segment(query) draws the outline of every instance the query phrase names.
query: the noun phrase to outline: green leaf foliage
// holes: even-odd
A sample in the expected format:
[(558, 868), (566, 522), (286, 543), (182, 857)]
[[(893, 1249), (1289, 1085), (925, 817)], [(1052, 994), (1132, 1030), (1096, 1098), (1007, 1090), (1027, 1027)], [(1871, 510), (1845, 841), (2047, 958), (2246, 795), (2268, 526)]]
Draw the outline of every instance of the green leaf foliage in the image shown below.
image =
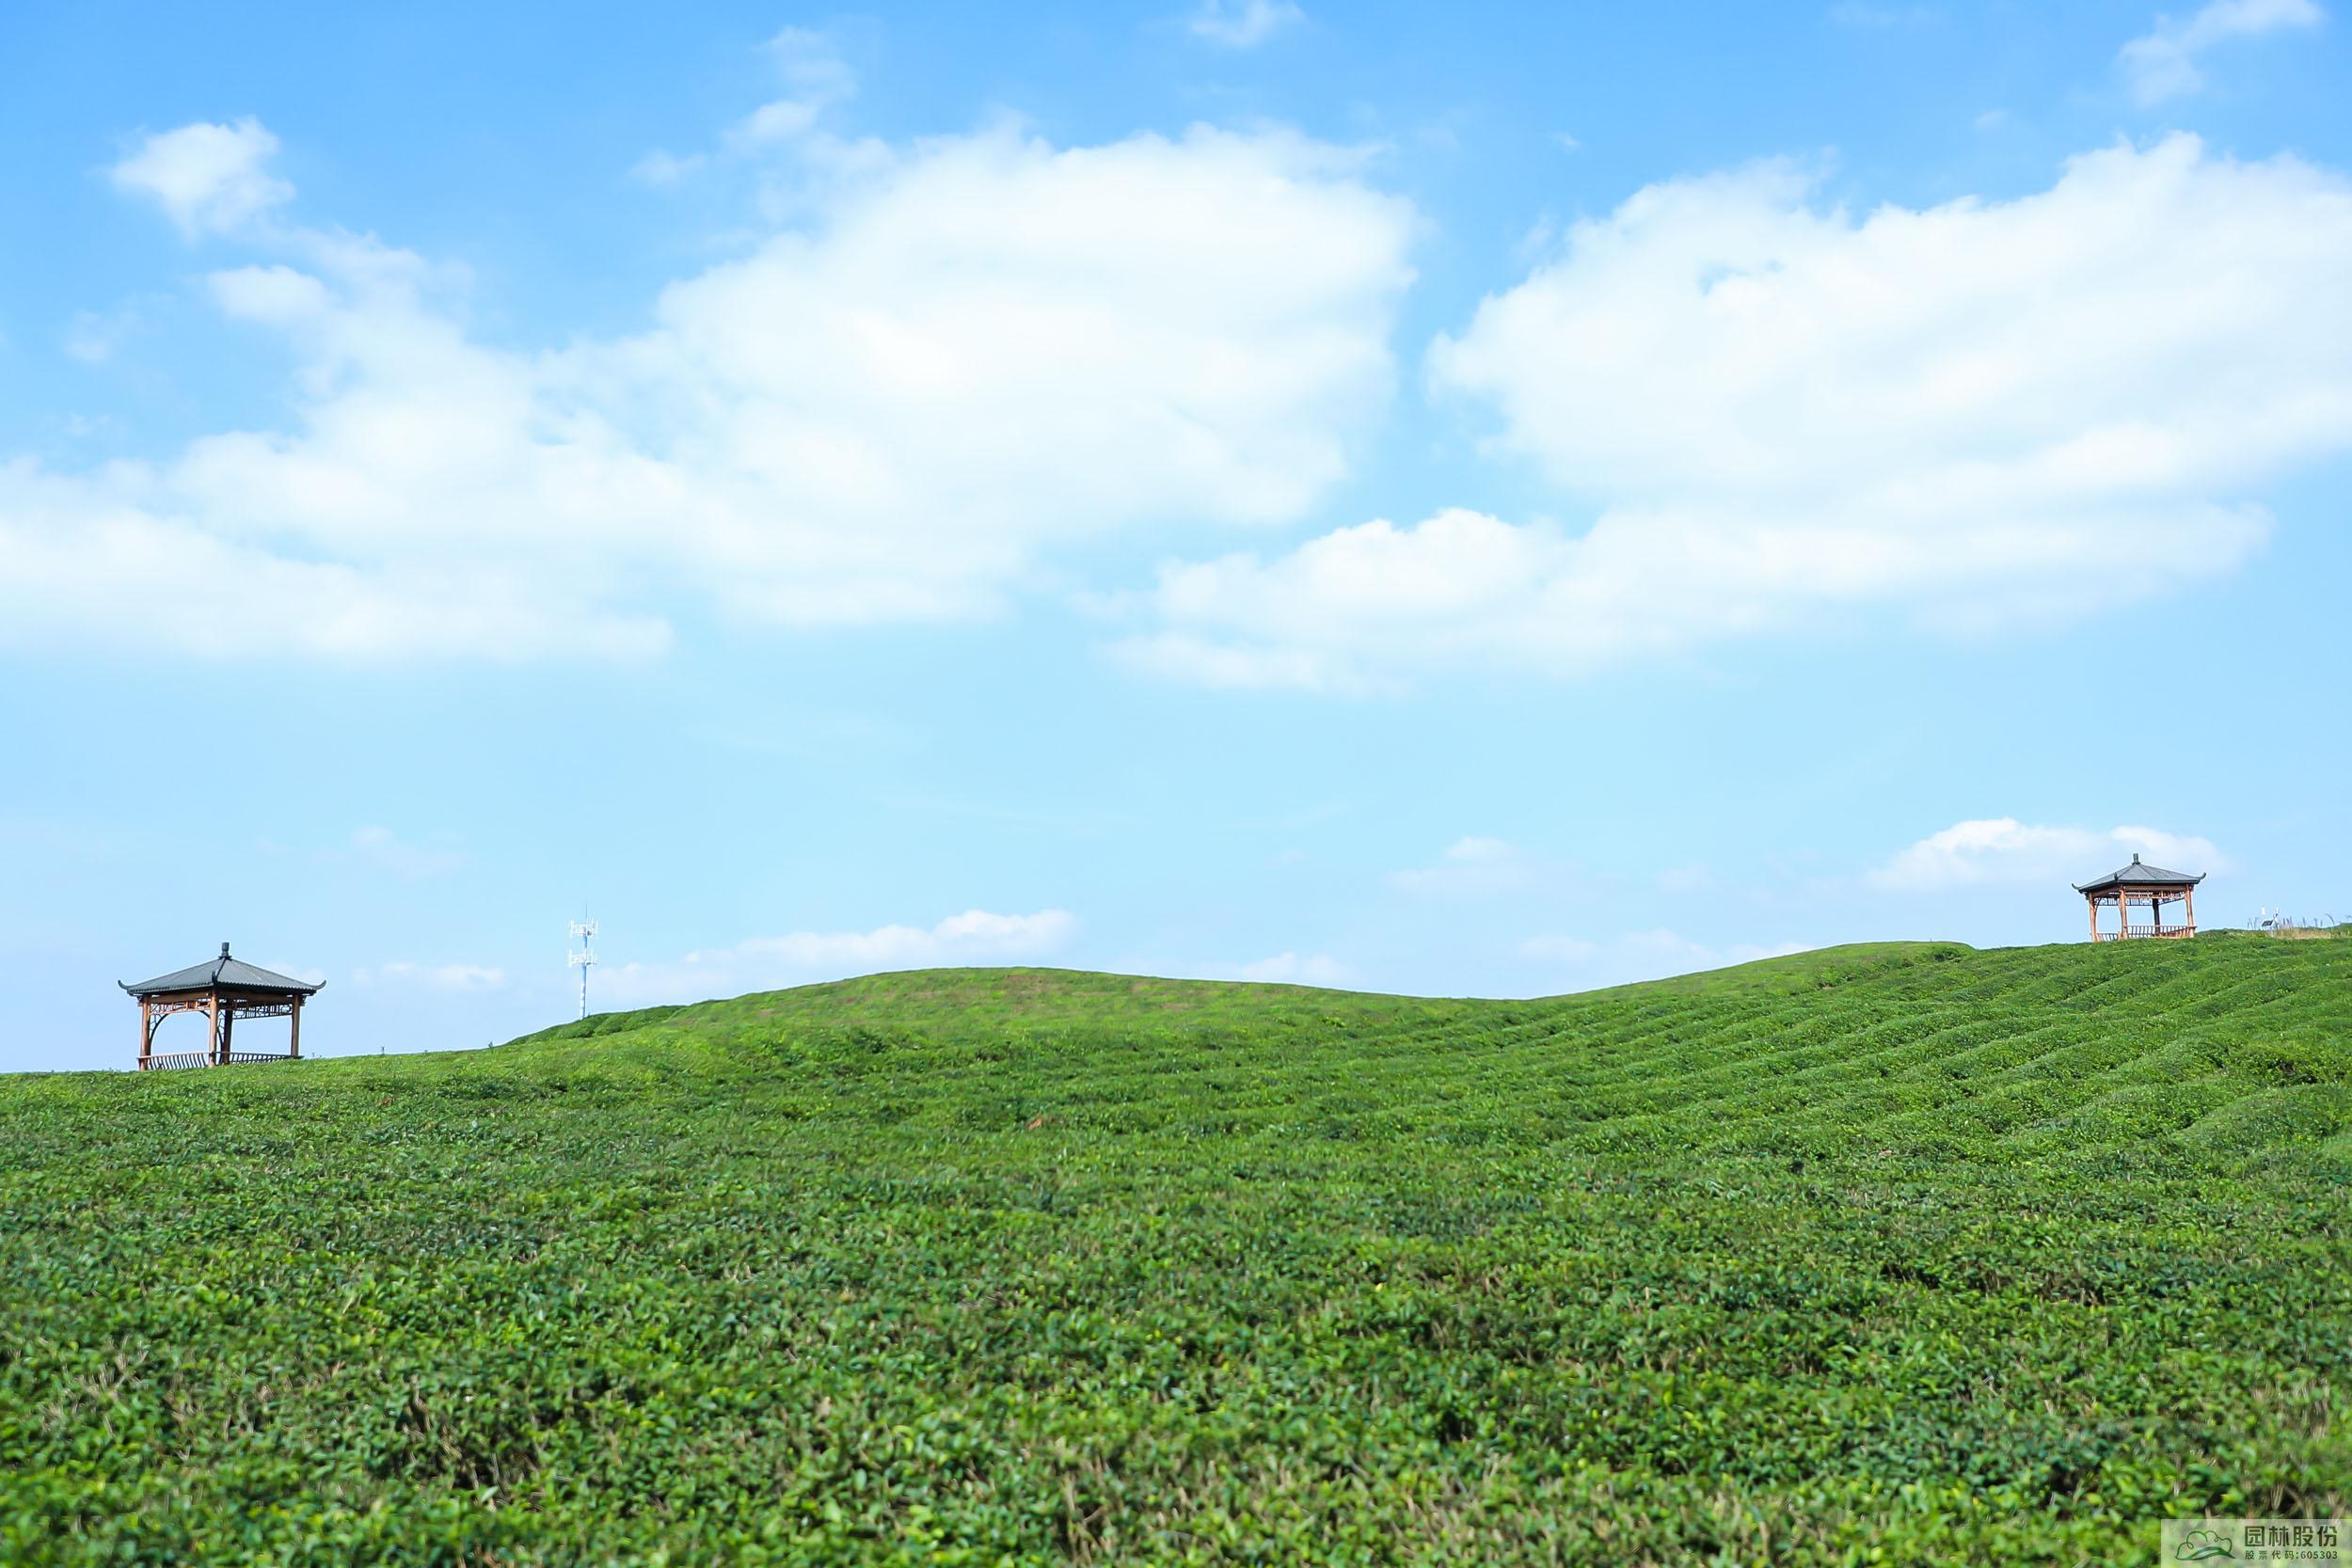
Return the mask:
[(483, 1053), (0, 1080), (0, 1561), (11, 1564), (2093, 1563), (2152, 1560), (2159, 1518), (2351, 1513), (2352, 942), (2207, 940), (1980, 952), (1941, 943), (1839, 949), (1674, 982), (1537, 1002), (1442, 1001), (1023, 970), (910, 974), (586, 1021)]

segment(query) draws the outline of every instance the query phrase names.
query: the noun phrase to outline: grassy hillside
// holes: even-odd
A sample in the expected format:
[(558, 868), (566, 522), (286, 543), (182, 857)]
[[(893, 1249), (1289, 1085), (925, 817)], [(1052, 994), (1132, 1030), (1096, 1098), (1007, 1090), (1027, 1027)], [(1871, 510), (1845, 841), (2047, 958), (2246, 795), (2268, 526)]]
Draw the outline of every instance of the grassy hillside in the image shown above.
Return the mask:
[(1979, 952), (1922, 943), (1809, 954), (1689, 980), (1543, 1002), (1437, 1001), (1031, 971), (920, 973), (585, 1022), (485, 1053), (152, 1075), (0, 1079), (0, 1560), (11, 1562), (2047, 1562), (2145, 1561), (2163, 1515), (2352, 1513), (2352, 941), (2192, 942)]

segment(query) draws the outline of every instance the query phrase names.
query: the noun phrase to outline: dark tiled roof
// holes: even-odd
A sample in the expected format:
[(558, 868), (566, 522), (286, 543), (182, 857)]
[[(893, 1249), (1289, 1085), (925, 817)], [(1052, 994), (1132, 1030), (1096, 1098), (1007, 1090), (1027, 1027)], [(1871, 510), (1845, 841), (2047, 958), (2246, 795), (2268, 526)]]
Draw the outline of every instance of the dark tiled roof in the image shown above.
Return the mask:
[(123, 990), (135, 996), (215, 988), (229, 990), (309, 995), (323, 988), (231, 958), (228, 943), (223, 943), (220, 957), (210, 961), (139, 983), (119, 983)]
[(2145, 864), (2136, 853), (2131, 864), (2092, 882), (2075, 885), (2076, 891), (2086, 893), (2104, 891), (2121, 886), (2140, 887), (2155, 886), (2192, 887), (2201, 882), (2204, 874), (2192, 875)]

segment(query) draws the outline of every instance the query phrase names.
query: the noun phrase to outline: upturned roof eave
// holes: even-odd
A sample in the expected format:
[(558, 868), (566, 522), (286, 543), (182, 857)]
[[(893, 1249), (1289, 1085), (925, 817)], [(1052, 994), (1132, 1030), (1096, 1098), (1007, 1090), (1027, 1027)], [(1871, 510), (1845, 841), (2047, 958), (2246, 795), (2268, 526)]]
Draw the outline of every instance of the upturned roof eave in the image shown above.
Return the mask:
[(2171, 873), (2151, 878), (2134, 878), (2118, 872), (2084, 884), (2072, 884), (2078, 893), (2089, 893), (2114, 888), (2181, 888), (2201, 885), (2206, 875)]
[(119, 989), (135, 997), (222, 990), (251, 993), (310, 996), (323, 989), (323, 982), (316, 985), (262, 969), (230, 958), (222, 958), (140, 982), (117, 982)]
[(248, 994), (266, 993), (314, 995), (325, 989), (325, 982), (314, 985), (299, 982), (284, 986), (230, 982), (209, 981), (197, 983), (158, 986), (151, 983), (133, 983), (117, 981), (119, 989), (135, 997), (146, 997), (214, 990)]

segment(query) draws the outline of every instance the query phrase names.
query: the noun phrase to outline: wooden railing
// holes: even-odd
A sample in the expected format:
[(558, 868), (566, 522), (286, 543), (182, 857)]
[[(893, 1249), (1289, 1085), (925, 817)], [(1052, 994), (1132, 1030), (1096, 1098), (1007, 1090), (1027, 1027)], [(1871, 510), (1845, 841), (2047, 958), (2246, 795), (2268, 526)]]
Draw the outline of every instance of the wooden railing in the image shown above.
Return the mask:
[[(154, 1054), (145, 1059), (141, 1065), (148, 1070), (162, 1070), (201, 1068), (215, 1064), (209, 1053), (201, 1051)], [(295, 1059), (288, 1053), (232, 1052), (228, 1056), (229, 1064), (269, 1062)]]
[(2173, 939), (2194, 937), (2197, 928), (2192, 925), (2181, 925), (2134, 923), (2126, 926), (2120, 931), (2099, 931), (2094, 934), (2094, 941), (2110, 942), (2130, 939)]

